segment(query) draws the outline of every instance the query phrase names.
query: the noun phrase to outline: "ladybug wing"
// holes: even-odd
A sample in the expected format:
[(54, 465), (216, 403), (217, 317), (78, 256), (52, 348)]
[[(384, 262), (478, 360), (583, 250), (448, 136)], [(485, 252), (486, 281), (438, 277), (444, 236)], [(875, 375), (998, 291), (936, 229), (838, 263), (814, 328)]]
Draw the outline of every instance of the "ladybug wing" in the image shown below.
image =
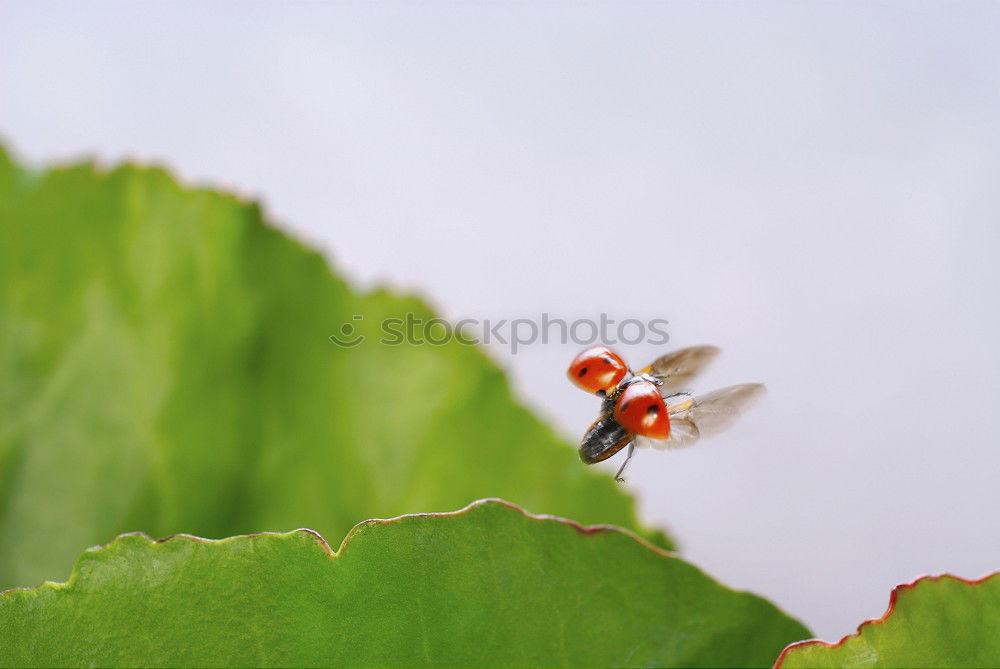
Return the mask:
[(639, 448), (652, 448), (660, 450), (670, 450), (684, 448), (694, 445), (700, 438), (700, 433), (696, 424), (689, 419), (677, 418), (671, 418), (670, 433), (668, 439), (656, 439), (644, 436), (636, 435), (633, 441), (634, 445)]
[(690, 446), (703, 437), (708, 437), (723, 431), (735, 422), (765, 391), (764, 384), (742, 384), (724, 388), (698, 397), (683, 393), (666, 398), (670, 420), (670, 436), (666, 439), (660, 440), (637, 436), (634, 441), (636, 446), (660, 449), (672, 449)]
[(721, 352), (719, 348), (712, 346), (697, 346), (683, 349), (666, 354), (658, 358), (642, 371), (655, 377), (663, 383), (660, 387), (661, 394), (668, 395), (674, 392), (686, 389), (687, 384), (698, 374), (706, 368)]

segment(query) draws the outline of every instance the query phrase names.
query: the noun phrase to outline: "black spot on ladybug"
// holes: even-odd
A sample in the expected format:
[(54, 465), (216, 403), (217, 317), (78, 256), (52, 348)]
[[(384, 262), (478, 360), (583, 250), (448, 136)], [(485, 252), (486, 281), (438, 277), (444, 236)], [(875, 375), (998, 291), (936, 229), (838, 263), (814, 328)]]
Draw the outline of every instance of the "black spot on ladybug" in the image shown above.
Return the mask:
[(588, 368), (586, 367), (582, 367), (578, 373), (578, 377), (582, 377), (588, 372)]
[(631, 402), (632, 401), (627, 401), (621, 405), (621, 411), (623, 412), (627, 411), (628, 408)]
[(659, 407), (655, 404), (651, 404), (647, 409), (647, 414), (650, 415), (654, 415), (658, 413), (659, 409)]

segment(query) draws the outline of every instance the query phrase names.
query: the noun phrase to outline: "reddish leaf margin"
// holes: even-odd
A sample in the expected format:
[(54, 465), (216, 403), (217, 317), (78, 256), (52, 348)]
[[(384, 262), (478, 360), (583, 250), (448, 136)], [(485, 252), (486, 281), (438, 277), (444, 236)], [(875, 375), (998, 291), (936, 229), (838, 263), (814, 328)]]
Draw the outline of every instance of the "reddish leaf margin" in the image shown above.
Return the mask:
[(831, 649), (838, 648), (851, 639), (859, 638), (867, 627), (884, 623), (894, 612), (900, 593), (912, 589), (917, 585), (926, 581), (935, 582), (948, 579), (972, 586), (979, 585), (995, 577), (1000, 576), (1000, 571), (996, 571), (977, 579), (967, 579), (948, 573), (920, 577), (911, 582), (899, 585), (893, 588), (887, 609), (883, 615), (877, 618), (864, 621), (858, 627), (856, 632), (845, 636), (836, 642), (829, 642), (818, 639), (805, 640), (793, 643), (786, 647), (777, 658), (773, 669), (781, 669), (783, 662), (790, 651), (804, 647), (819, 645)]

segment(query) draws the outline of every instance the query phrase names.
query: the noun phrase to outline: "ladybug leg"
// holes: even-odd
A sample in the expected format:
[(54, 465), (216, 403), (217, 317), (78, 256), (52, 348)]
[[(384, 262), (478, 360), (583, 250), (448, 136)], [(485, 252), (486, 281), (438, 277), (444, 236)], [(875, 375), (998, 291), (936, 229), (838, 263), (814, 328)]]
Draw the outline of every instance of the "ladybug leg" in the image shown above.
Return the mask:
[(633, 442), (629, 444), (627, 454), (625, 459), (621, 466), (615, 475), (615, 480), (620, 483), (624, 483), (626, 481), (622, 476), (623, 473), (630, 461), (634, 453), (635, 447)]

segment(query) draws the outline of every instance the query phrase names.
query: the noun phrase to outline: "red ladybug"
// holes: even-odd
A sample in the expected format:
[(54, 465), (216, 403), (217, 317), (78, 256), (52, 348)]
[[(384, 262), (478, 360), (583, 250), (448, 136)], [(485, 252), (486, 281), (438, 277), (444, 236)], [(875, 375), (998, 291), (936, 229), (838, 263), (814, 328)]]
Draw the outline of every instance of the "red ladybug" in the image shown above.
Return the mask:
[(631, 372), (620, 356), (604, 346), (595, 346), (578, 355), (571, 363), (567, 374), (576, 385), (603, 398), (600, 417), (590, 426), (580, 445), (579, 454), (583, 463), (592, 464), (609, 458), (627, 446), (629, 453), (614, 478), (619, 481), (637, 446), (667, 449), (688, 446), (729, 426), (764, 390), (763, 384), (745, 384), (728, 387), (696, 398), (685, 390), (688, 382), (718, 356), (719, 349), (709, 346), (692, 347), (664, 355), (637, 373)]

